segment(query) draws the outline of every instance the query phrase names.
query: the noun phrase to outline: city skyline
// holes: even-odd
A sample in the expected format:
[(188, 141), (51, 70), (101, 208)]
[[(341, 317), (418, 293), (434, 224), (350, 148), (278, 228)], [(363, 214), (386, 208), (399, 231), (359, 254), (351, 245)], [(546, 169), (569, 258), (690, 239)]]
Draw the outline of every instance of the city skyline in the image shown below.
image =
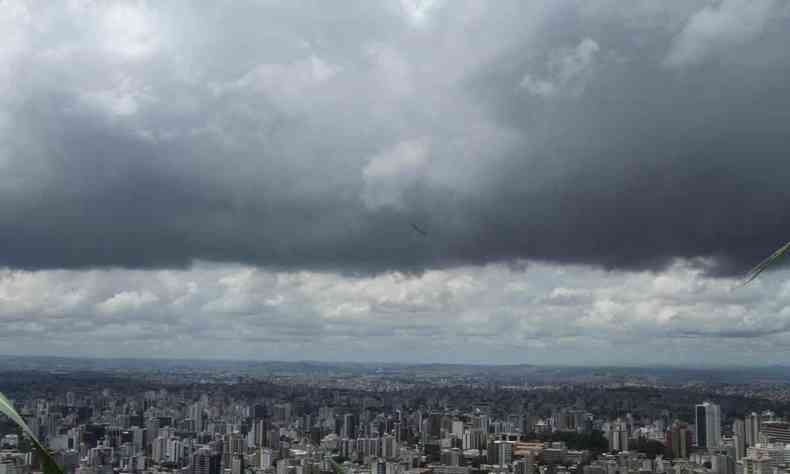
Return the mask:
[[(699, 474), (781, 474), (790, 469), (786, 454), (790, 448), (790, 398), (786, 382), (729, 383), (713, 380), (688, 384), (680, 373), (665, 375), (672, 385), (623, 374), (607, 379), (574, 378), (585, 372), (570, 371), (563, 377), (551, 371), (553, 382), (547, 384), (537, 372), (522, 383), (521, 377), (483, 370), (471, 373), (436, 371), (381, 373), (373, 369), (351, 376), (309, 367), (287, 374), (253, 375), (244, 370), (195, 365), (190, 369), (140, 366), (141, 371), (103, 369), (87, 372), (77, 363), (59, 363), (57, 378), (30, 383), (53, 368), (45, 364), (25, 370), (25, 381), (17, 368), (0, 367), (0, 385), (30, 429), (48, 448), (65, 474), (507, 474), (605, 474), (611, 471), (646, 474), (666, 474), (686, 470)], [(30, 455), (30, 446), (16, 428), (0, 421), (0, 469), (7, 474), (28, 474), (40, 471), (40, 461)]]

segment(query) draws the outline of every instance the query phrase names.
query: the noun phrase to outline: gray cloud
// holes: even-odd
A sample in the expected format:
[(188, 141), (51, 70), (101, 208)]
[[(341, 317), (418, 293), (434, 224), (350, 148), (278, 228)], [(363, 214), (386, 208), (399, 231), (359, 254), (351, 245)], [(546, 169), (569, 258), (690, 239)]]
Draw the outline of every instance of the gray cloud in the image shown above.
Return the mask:
[(700, 63), (729, 49), (749, 42), (762, 34), (771, 19), (779, 13), (779, 2), (772, 0), (747, 1), (743, 0), (723, 0), (709, 5), (692, 15), (678, 36), (665, 60), (665, 64), (671, 67), (680, 67)]
[[(788, 110), (787, 8), (768, 0), (753, 8), (738, 0), (717, 2), (505, 1), (490, 5), (461, 1), (415, 2), (353, 2), (341, 10), (316, 2), (236, 2), (232, 4), (64, 2), (52, 8), (20, 1), (5, 1), (0, 26), (0, 173), (0, 264), (25, 269), (96, 267), (160, 268), (188, 266), (194, 260), (235, 262), (288, 269), (304, 268), (348, 272), (410, 271), (522, 259), (596, 264), (611, 268), (660, 268), (676, 258), (704, 257), (710, 271), (727, 274), (753, 263), (790, 234), (786, 157)], [(145, 304), (146, 294), (128, 294), (116, 303)], [(427, 238), (414, 232), (412, 222), (427, 230)]]

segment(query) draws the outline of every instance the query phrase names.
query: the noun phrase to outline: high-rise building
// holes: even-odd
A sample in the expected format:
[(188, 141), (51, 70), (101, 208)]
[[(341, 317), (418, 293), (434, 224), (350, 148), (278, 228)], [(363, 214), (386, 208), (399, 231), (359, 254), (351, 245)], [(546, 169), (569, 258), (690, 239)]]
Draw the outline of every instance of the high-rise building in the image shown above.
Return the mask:
[(341, 434), (341, 438), (353, 439), (357, 437), (356, 431), (358, 422), (357, 418), (354, 414), (348, 413), (343, 416), (343, 424)]
[(269, 428), (268, 424), (265, 420), (261, 419), (255, 421), (254, 428), (254, 439), (256, 447), (260, 448), (266, 445), (267, 436)]
[(281, 403), (283, 404), (278, 404), (273, 407), (273, 415), (275, 420), (288, 424), (291, 420), (292, 412), (292, 405), (289, 403)]
[(266, 469), (272, 466), (274, 462), (274, 458), (272, 449), (264, 448), (259, 451), (258, 456), (259, 461), (258, 462), (258, 467), (261, 469)]
[(463, 436), (464, 426), (464, 422), (460, 421), (455, 420), (457, 421), (452, 421), (452, 434), (456, 436), (457, 438), (461, 438)]
[(628, 433), (627, 424), (620, 419), (610, 423), (608, 432), (609, 448), (610, 451), (628, 451)]
[(460, 466), (463, 457), (461, 450), (457, 449), (444, 449), (441, 453), (440, 461), (442, 465), (449, 466)]
[(90, 449), (88, 460), (88, 465), (93, 466), (103, 466), (107, 465), (112, 466), (114, 457), (113, 452), (113, 448), (105, 446), (100, 446)]
[(380, 459), (375, 463), (374, 468), (370, 471), (376, 474), (386, 474), (386, 462), (382, 459)]
[(190, 474), (220, 474), (221, 470), (221, 457), (219, 453), (213, 452), (207, 448), (201, 448), (192, 455), (192, 461), (189, 470)]
[(429, 421), (428, 432), (431, 438), (437, 439), (441, 437), (443, 414), (435, 412), (429, 415)]
[(279, 450), (281, 446), (281, 437), (279, 429), (271, 429), (267, 431), (264, 446), (273, 450)]
[(180, 463), (184, 450), (184, 444), (182, 440), (178, 438), (167, 438), (166, 458), (168, 462), (175, 463)]
[(721, 443), (721, 415), (719, 405), (709, 402), (705, 402), (695, 406), (695, 415), (696, 445), (701, 448), (714, 449), (719, 447)]
[(489, 433), (489, 431), (490, 419), (488, 415), (480, 415), (478, 420), (479, 426), (480, 429), (485, 433)]
[(8, 457), (0, 459), (0, 473), (5, 474), (22, 474), (29, 471), (29, 466), (26, 466), (24, 460), (18, 457)]
[(227, 468), (231, 468), (233, 456), (236, 455), (240, 455), (244, 454), (244, 442), (243, 438), (239, 432), (234, 432), (230, 434), (226, 434), (223, 438), (223, 467)]
[(736, 461), (742, 459), (746, 454), (746, 422), (742, 419), (735, 419), (733, 423), (733, 443), (735, 450), (735, 457)]
[(534, 474), (534, 465), (535, 467), (533, 456), (528, 457), (514, 462), (514, 474)]
[(756, 446), (747, 448), (747, 455), (741, 460), (743, 461), (748, 458), (764, 458), (769, 460), (771, 468), (778, 468), (782, 465), (787, 464), (785, 445), (780, 443), (768, 443), (764, 444), (757, 444)]
[(752, 455), (748, 455), (741, 460), (743, 474), (771, 474), (774, 470), (771, 464), (771, 460), (768, 456)]
[(289, 470), (289, 464), (287, 459), (279, 459), (276, 463), (276, 471), (275, 469), (276, 474), (288, 474)]
[(487, 463), (492, 465), (505, 466), (509, 465), (512, 461), (513, 447), (515, 443), (510, 441), (495, 440), (488, 443), (487, 458)]
[(760, 417), (757, 413), (753, 412), (745, 417), (745, 439), (747, 447), (753, 446), (760, 442), (759, 438), (761, 423)]
[(779, 421), (766, 421), (761, 425), (760, 432), (761, 436), (764, 437), (767, 442), (772, 443), (777, 443), (790, 444), (790, 423)]
[(486, 439), (485, 433), (479, 428), (472, 428), (464, 431), (462, 439), (462, 449), (466, 450), (473, 449), (482, 449), (485, 447)]
[(719, 452), (715, 452), (710, 455), (711, 471), (716, 474), (734, 474), (734, 466), (733, 459), (725, 454)]
[(201, 432), (204, 428), (204, 412), (203, 405), (199, 403), (195, 403), (190, 406), (189, 411), (189, 417), (193, 420), (196, 432)]
[(158, 436), (153, 440), (152, 445), (152, 457), (154, 461), (158, 463), (166, 460), (167, 446), (167, 439), (161, 436)]
[(392, 460), (396, 458), (398, 454), (398, 449), (396, 440), (394, 435), (386, 435), (381, 439), (382, 447), (382, 456), (386, 459)]
[(688, 458), (688, 454), (691, 443), (691, 437), (687, 425), (676, 420), (667, 432), (666, 446), (668, 450), (673, 458)]
[(239, 454), (233, 454), (231, 462), (231, 474), (245, 474), (245, 459), (243, 455)]
[(762, 421), (757, 413), (753, 412), (746, 416), (744, 422), (746, 426), (746, 447), (753, 446), (760, 442), (760, 426)]

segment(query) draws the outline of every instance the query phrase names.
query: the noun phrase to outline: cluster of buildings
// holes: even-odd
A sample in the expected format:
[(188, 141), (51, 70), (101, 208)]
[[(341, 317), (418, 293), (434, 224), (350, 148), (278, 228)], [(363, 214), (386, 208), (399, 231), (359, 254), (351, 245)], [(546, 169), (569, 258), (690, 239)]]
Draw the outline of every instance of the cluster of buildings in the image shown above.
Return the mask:
[[(141, 396), (116, 395), (107, 390), (97, 396), (81, 396), (69, 391), (62, 400), (31, 399), (17, 402), (17, 407), (31, 428), (43, 439), (67, 474), (478, 474), (482, 473), (545, 474), (790, 474), (790, 424), (768, 411), (730, 419), (723, 430), (724, 418), (719, 405), (707, 401), (693, 407), (693, 419), (681, 421), (668, 414), (652, 420), (627, 414), (619, 418), (603, 418), (577, 407), (557, 408), (547, 417), (520, 413), (492, 415), (491, 407), (483, 405), (463, 409), (404, 406), (394, 409), (384, 408), (373, 400), (350, 403), (343, 398), (313, 404), (261, 397), (251, 401), (201, 393), (170, 393), (164, 390), (144, 392)], [(9, 431), (0, 440), (0, 474), (32, 474), (40, 464), (27, 439)]]

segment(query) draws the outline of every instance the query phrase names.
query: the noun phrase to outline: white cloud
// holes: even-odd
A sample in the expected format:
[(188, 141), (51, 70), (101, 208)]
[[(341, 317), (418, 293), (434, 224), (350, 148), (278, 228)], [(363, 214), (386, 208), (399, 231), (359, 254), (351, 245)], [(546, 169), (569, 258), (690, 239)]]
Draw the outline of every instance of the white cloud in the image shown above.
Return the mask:
[(228, 84), (222, 84), (213, 88), (219, 94), (240, 90), (248, 90), (265, 96), (287, 110), (291, 110), (295, 107), (301, 107), (309, 104), (316, 89), (337, 75), (343, 69), (313, 54), (308, 57), (285, 64), (269, 63), (258, 65), (238, 79)]
[(554, 83), (547, 80), (545, 80), (534, 78), (531, 74), (527, 73), (522, 79), (520, 86), (528, 90), (530, 94), (541, 97), (551, 97), (556, 93), (557, 87)]
[(112, 117), (125, 117), (135, 115), (142, 106), (153, 103), (157, 100), (150, 94), (150, 88), (136, 86), (131, 78), (124, 77), (119, 79), (116, 86), (110, 88), (83, 92), (82, 97), (85, 103)]
[(361, 198), (369, 209), (374, 210), (384, 207), (391, 207), (399, 209), (404, 207), (404, 195), (412, 185), (418, 182), (425, 172), (428, 164), (429, 152), (427, 145), (424, 141), (414, 140), (399, 143), (393, 147), (373, 157), (362, 172), (364, 184)]
[(141, 310), (159, 301), (158, 295), (146, 290), (140, 292), (136, 291), (122, 291), (114, 295), (110, 298), (97, 304), (98, 311), (103, 314), (112, 314), (127, 313)]
[(129, 60), (138, 60), (147, 58), (157, 51), (161, 44), (162, 25), (158, 23), (154, 13), (141, 2), (135, 3), (113, 3), (101, 12), (100, 19), (100, 40), (110, 54)]
[(411, 66), (401, 53), (385, 45), (375, 43), (369, 45), (364, 49), (367, 56), (371, 61), (374, 67), (374, 73), (379, 83), (383, 84), (386, 88), (397, 100), (414, 93), (413, 75)]
[(529, 73), (525, 74), (519, 84), (531, 94), (539, 97), (548, 98), (560, 95), (578, 96), (583, 93), (595, 65), (600, 48), (596, 42), (589, 38), (585, 38), (574, 48), (555, 51), (551, 56), (548, 63), (548, 75), (544, 78), (538, 78)]
[(779, 4), (776, 0), (718, 0), (709, 4), (691, 16), (674, 42), (664, 62), (668, 67), (682, 67), (700, 63), (712, 57), (728, 52), (729, 50), (753, 40), (761, 34), (770, 20), (778, 14)]
[[(759, 363), (786, 360), (790, 353), (790, 298), (782, 292), (790, 272), (773, 273), (761, 278), (758, 285), (735, 290), (733, 280), (707, 278), (687, 262), (680, 261), (663, 272), (614, 273), (584, 267), (531, 264), (524, 270), (505, 264), (428, 271), (416, 277), (393, 272), (370, 277), (351, 277), (319, 272), (277, 272), (234, 265), (198, 264), (190, 270), (144, 271), (121, 270), (6, 272), (0, 276), (0, 320), (13, 329), (1, 334), (4, 350), (11, 351), (43, 346), (79, 355), (136, 355), (280, 358), (390, 359), (412, 361), (457, 360), (460, 347), (465, 361), (557, 363)], [(750, 361), (741, 359), (744, 350), (750, 351)], [(260, 352), (260, 341), (267, 341), (265, 354)], [(580, 351), (590, 355), (578, 360)]]
[(0, 50), (0, 104), (6, 99), (5, 95), (14, 91), (16, 85), (13, 79), (17, 61), (23, 57), (30, 47), (30, 37), (34, 16), (26, 2), (13, 0), (3, 2), (0, 8), (0, 42), (2, 46)]
[(403, 13), (409, 23), (416, 27), (424, 27), (428, 25), (431, 18), (431, 15), (434, 11), (442, 6), (444, 0), (400, 0), (400, 5)]

